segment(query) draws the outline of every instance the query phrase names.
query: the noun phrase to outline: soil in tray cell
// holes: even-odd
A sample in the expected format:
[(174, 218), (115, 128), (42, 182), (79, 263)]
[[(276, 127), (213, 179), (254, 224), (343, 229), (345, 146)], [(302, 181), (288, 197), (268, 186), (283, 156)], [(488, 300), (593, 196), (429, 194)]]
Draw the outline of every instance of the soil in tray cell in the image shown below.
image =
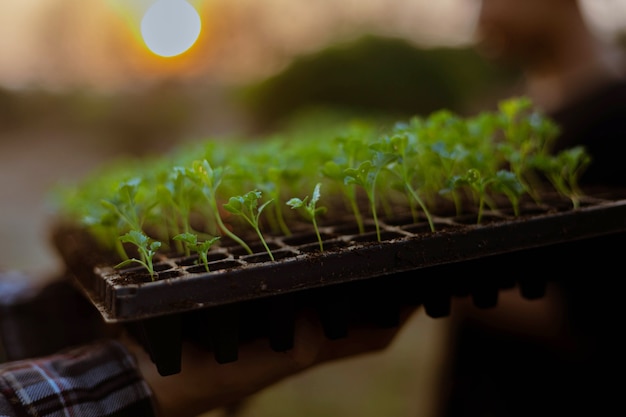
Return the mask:
[[(353, 235), (357, 235), (361, 234), (357, 225), (353, 222), (349, 222), (349, 223), (334, 227), (333, 230), (337, 235), (349, 236)], [(374, 224), (364, 224), (364, 233), (368, 233), (375, 232), (376, 228)]]
[[(317, 243), (318, 241), (317, 235), (313, 232), (310, 233), (302, 234), (295, 236), (288, 237), (283, 239), (283, 243), (290, 246), (298, 246), (305, 245), (313, 243)], [(330, 240), (336, 236), (326, 233), (320, 233), (322, 241)]]
[[(271, 260), (269, 253), (260, 253), (258, 254), (250, 255), (241, 257), (242, 260), (248, 263), (257, 263), (270, 262)], [(271, 252), (275, 261), (295, 256), (294, 252), (290, 250), (275, 250)]]
[[(237, 257), (246, 256), (250, 254), (241, 246), (231, 246), (233, 247), (228, 247), (228, 251), (232, 254)], [(259, 254), (266, 253), (266, 249), (261, 242), (256, 242), (249, 245), (250, 249), (252, 250), (253, 254)], [(281, 247), (277, 244), (272, 242), (267, 242), (268, 246), (271, 250), (279, 249)]]
[[(323, 242), (323, 248), (324, 252), (330, 251), (337, 250), (350, 246), (351, 245), (347, 242), (339, 240), (332, 240)], [(315, 243), (312, 243), (298, 247), (298, 250), (302, 253), (320, 253), (320, 246), (318, 242)]]
[[(417, 221), (409, 214), (398, 216), (391, 218), (387, 218), (383, 219), (384, 223), (391, 226), (399, 226), (424, 222), (426, 217), (420, 213), (417, 219)], [(375, 231), (375, 226), (374, 229)]]
[(180, 276), (181, 275), (180, 271), (172, 269), (172, 270), (163, 271), (157, 273), (157, 278), (156, 276), (155, 280), (163, 280), (167, 279), (176, 278)]
[[(401, 227), (401, 229), (407, 232), (414, 234), (427, 234), (432, 233), (429, 223), (417, 223)], [(451, 225), (444, 223), (434, 223), (435, 232), (453, 229), (458, 226)]]
[[(238, 267), (239, 267), (243, 264), (233, 260), (224, 260), (220, 261), (209, 263), (209, 271), (211, 272), (224, 271)], [(184, 268), (189, 273), (195, 274), (200, 273), (207, 273), (206, 269), (204, 265), (197, 265), (193, 266)]]
[(177, 271), (172, 269), (170, 265), (166, 263), (156, 263), (154, 266), (154, 270), (157, 275), (153, 279), (143, 266), (124, 268), (120, 269), (117, 277), (112, 280), (113, 283), (122, 285), (129, 284), (144, 283), (151, 282), (154, 280), (159, 280), (177, 277), (181, 274)]
[(515, 219), (515, 218), (525, 216), (535, 216), (545, 214), (549, 212), (549, 208), (532, 205), (534, 206), (527, 205), (529, 206), (520, 207), (519, 216), (516, 215), (513, 209), (498, 210), (499, 212), (505, 216)]
[[(132, 274), (145, 273), (146, 269), (142, 266), (131, 266), (127, 267), (118, 269), (120, 275), (127, 275)], [(155, 272), (162, 272), (171, 269), (170, 265), (166, 263), (156, 263), (152, 266)]]
[[(193, 266), (199, 264), (199, 259), (197, 255), (193, 255), (195, 256), (191, 256), (178, 259), (175, 261), (177, 265), (185, 267), (186, 266)], [(208, 262), (213, 262), (225, 259), (228, 256), (223, 253), (219, 252), (214, 252), (212, 253), (208, 253), (207, 258)]]
[(460, 216), (454, 218), (454, 222), (465, 225), (484, 225), (492, 223), (499, 222), (505, 220), (505, 217), (496, 215), (488, 214), (484, 214), (481, 218), (480, 223), (478, 223), (478, 214), (469, 214)]
[[(379, 241), (378, 237), (376, 233), (367, 233), (362, 235), (356, 236), (351, 239), (354, 242), (362, 243), (377, 242)], [(397, 232), (389, 231), (382, 231), (380, 234), (380, 241), (388, 241), (394, 239), (403, 238), (407, 236)]]

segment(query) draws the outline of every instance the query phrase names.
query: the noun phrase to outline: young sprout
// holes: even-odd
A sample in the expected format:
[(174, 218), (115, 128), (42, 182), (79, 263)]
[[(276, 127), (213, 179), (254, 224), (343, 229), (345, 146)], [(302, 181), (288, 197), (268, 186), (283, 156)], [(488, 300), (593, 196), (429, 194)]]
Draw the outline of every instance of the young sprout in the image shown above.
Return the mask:
[(480, 173), (477, 169), (471, 168), (467, 172), (463, 177), (458, 175), (451, 178), (447, 188), (442, 190), (442, 193), (446, 193), (462, 187), (469, 186), (473, 193), (477, 195), (479, 200), (479, 203), (477, 219), (477, 224), (481, 223), (485, 201), (487, 197), (487, 186), (489, 182), (489, 179), (482, 177)]
[[(259, 186), (271, 200), (279, 200), (282, 192), (282, 185), (286, 178), (288, 178), (290, 173), (288, 169), (284, 168), (280, 168), (275, 165), (268, 168), (266, 174), (266, 181), (262, 182)], [(286, 236), (291, 235), (291, 232), (285, 220), (281, 204), (277, 204), (273, 206), (274, 215), (278, 230)]]
[(249, 246), (240, 238), (236, 235), (224, 224), (219, 212), (217, 195), (217, 191), (223, 179), (224, 171), (221, 167), (213, 169), (206, 159), (201, 161), (194, 161), (192, 171), (194, 178), (202, 185), (202, 191), (209, 203), (211, 209), (218, 224), (219, 230), (232, 239), (244, 248), (249, 255), (253, 253)]
[(221, 238), (219, 237), (214, 237), (204, 241), (198, 241), (198, 237), (195, 233), (187, 232), (174, 236), (174, 240), (183, 242), (188, 249), (197, 253), (200, 262), (204, 265), (207, 272), (209, 272), (208, 257), (208, 253), (210, 249), (215, 242)]
[(323, 252), (323, 243), (316, 219), (317, 214), (322, 214), (326, 212), (326, 207), (316, 207), (316, 205), (319, 200), (321, 195), (320, 192), (321, 183), (317, 183), (314, 189), (311, 199), (307, 204), (308, 196), (303, 199), (293, 198), (285, 203), (293, 209), (303, 209), (307, 215), (312, 221), (319, 244), (320, 248), (320, 252)]
[(541, 171), (545, 174), (557, 191), (571, 200), (574, 208), (578, 208), (580, 204), (580, 196), (583, 194), (579, 187), (578, 182), (580, 177), (591, 162), (591, 158), (583, 147), (579, 146), (561, 152), (555, 156), (539, 155), (534, 159), (533, 164)]
[[(165, 172), (155, 188), (155, 196), (159, 204), (159, 210), (158, 214), (165, 225), (166, 235), (163, 239), (169, 240), (170, 236), (191, 232), (190, 217), (194, 198), (196, 194), (196, 185), (190, 179), (187, 174), (187, 168), (176, 166)], [(175, 240), (175, 248), (178, 253), (184, 252), (187, 257), (190, 254), (189, 249), (181, 240)]]
[[(447, 144), (441, 141), (437, 141), (431, 145), (430, 150), (436, 157), (435, 160), (438, 163), (432, 163), (433, 167), (428, 169), (438, 171), (436, 176), (439, 181), (443, 178), (447, 178), (454, 177), (454, 172), (457, 172), (467, 165), (467, 161), (469, 158), (470, 151), (461, 143), (457, 143), (453, 145)], [(462, 212), (462, 205), (461, 200), (454, 188), (447, 187), (442, 194), (450, 194), (458, 215)], [(439, 187), (445, 187), (444, 183), (439, 183)]]
[(535, 201), (539, 201), (540, 197), (537, 186), (538, 180), (535, 176), (533, 171), (527, 169), (536, 155), (548, 155), (548, 150), (559, 133), (559, 128), (555, 123), (538, 112), (531, 109), (531, 102), (526, 98), (504, 100), (499, 106), (501, 112), (491, 117), (496, 117), (499, 122), (501, 131), (503, 135), (502, 142), (497, 145), (496, 150), (505, 159), (510, 171), (514, 173), (525, 189)]
[(116, 215), (126, 226), (132, 230), (137, 230), (141, 229), (141, 222), (138, 214), (140, 210), (136, 203), (136, 197), (141, 180), (138, 177), (121, 184), (115, 197), (111, 200), (101, 199), (101, 204), (112, 213)]
[(260, 215), (267, 205), (268, 205), (274, 200), (270, 200), (258, 207), (258, 201), (261, 197), (262, 192), (254, 190), (256, 191), (251, 191), (242, 196), (235, 196), (230, 198), (228, 203), (223, 205), (226, 210), (231, 213), (242, 217), (253, 227), (272, 261), (275, 259), (263, 236), (260, 230), (259, 221)]
[(466, 175), (462, 176), (456, 176), (450, 179), (448, 188), (441, 191), (444, 193), (448, 192), (452, 189), (469, 186), (475, 195), (478, 197), (479, 203), (477, 223), (481, 222), (485, 204), (493, 193), (488, 191), (491, 189), (496, 192), (504, 193), (510, 201), (513, 207), (515, 215), (519, 215), (519, 200), (526, 190), (517, 176), (510, 171), (502, 170), (491, 176), (484, 176), (476, 169), (472, 168), (467, 171)]
[(90, 228), (95, 237), (99, 238), (106, 244), (113, 248), (117, 254), (121, 259), (128, 259), (128, 256), (123, 245), (119, 238), (120, 232), (120, 221), (118, 217), (114, 212), (108, 211), (101, 211), (101, 206), (96, 209), (92, 209), (93, 214), (87, 215), (82, 218), (82, 224)]
[(365, 232), (363, 218), (358, 204), (355, 184), (345, 184), (345, 170), (351, 168), (356, 162), (364, 151), (367, 151), (366, 141), (363, 135), (367, 135), (367, 126), (357, 124), (353, 126), (353, 131), (345, 136), (342, 136), (335, 139), (334, 144), (339, 147), (339, 153), (332, 161), (327, 161), (320, 171), (326, 177), (339, 184), (340, 189), (348, 201), (356, 222), (360, 235)]
[(498, 171), (493, 179), (492, 187), (494, 191), (499, 192), (507, 196), (513, 208), (515, 216), (519, 216), (519, 201), (522, 195), (526, 192), (526, 188), (522, 183), (517, 175), (511, 171), (502, 170)]
[[(116, 194), (111, 199), (102, 199), (100, 202), (101, 206), (107, 212), (100, 215), (99, 220), (108, 225), (117, 228), (116, 232), (113, 232), (116, 239), (115, 247), (117, 252), (124, 260), (129, 259), (123, 247), (122, 242), (116, 238), (126, 231), (137, 231), (142, 230), (143, 217), (153, 208), (153, 205), (147, 208), (139, 206), (136, 201), (137, 194), (142, 180), (138, 177), (133, 179), (122, 182), (117, 190)], [(87, 216), (82, 220), (89, 222), (98, 221), (91, 216)]]
[(412, 210), (415, 202), (419, 205), (427, 219), (431, 231), (435, 231), (434, 223), (429, 210), (413, 185), (413, 178), (416, 174), (416, 167), (414, 166), (412, 157), (416, 155), (417, 151), (413, 148), (409, 146), (409, 138), (407, 134), (396, 134), (391, 137), (385, 137), (380, 141), (373, 145), (372, 148), (379, 152), (389, 155), (389, 158), (398, 162), (391, 167), (391, 172), (398, 176), (401, 182), (401, 188), (405, 191), (408, 196)]
[(161, 242), (157, 241), (151, 241), (151, 239), (142, 232), (136, 230), (132, 230), (119, 238), (124, 243), (130, 243), (136, 246), (141, 259), (132, 258), (125, 260), (115, 266), (115, 268), (120, 268), (133, 263), (137, 263), (143, 266), (149, 273), (154, 282), (156, 275), (153, 265), (153, 258), (157, 251), (161, 246)]
[(347, 167), (343, 167), (334, 161), (327, 161), (321, 171), (324, 176), (340, 184), (341, 185), (341, 189), (349, 204), (355, 219), (360, 234), (364, 234), (365, 230), (362, 216), (358, 205), (356, 193), (356, 187), (353, 185), (344, 184), (345, 176), (344, 172)]
[(365, 191), (369, 201), (372, 214), (376, 229), (377, 237), (378, 241), (381, 241), (380, 227), (378, 219), (376, 204), (377, 203), (376, 194), (377, 179), (383, 169), (396, 160), (397, 156), (375, 151), (372, 159), (363, 162), (356, 168), (349, 168), (344, 171), (345, 177), (345, 184), (355, 184), (361, 186)]

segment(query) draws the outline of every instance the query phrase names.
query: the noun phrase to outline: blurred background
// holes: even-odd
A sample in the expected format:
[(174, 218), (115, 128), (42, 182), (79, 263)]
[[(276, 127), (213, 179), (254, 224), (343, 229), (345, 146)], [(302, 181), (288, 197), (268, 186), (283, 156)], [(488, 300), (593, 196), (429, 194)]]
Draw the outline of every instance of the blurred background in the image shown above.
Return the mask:
[[(149, 37), (142, 30), (142, 21), (155, 0), (2, 0), (0, 10), (0, 269), (25, 271), (42, 280), (63, 271), (48, 236), (54, 219), (47, 194), (58, 184), (78, 179), (110, 159), (164, 152), (181, 143), (234, 134), (254, 136), (277, 129), (304, 114), (332, 114), (336, 117), (375, 116), (402, 118), (446, 108), (465, 114), (493, 108), (500, 99), (523, 92), (519, 69), (495, 65), (479, 52), (475, 30), (481, 4), (480, 0), (316, 0), (189, 0), (201, 22), (200, 34), (189, 49), (176, 56), (162, 57), (149, 48)], [(388, 352), (372, 358), (356, 359), (324, 367), (263, 392), (248, 408), (250, 416), (388, 415), (399, 416), (433, 415), (442, 352), (446, 345), (443, 323), (418, 315)], [(581, 0), (586, 21), (600, 40), (625, 45), (626, 0)]]

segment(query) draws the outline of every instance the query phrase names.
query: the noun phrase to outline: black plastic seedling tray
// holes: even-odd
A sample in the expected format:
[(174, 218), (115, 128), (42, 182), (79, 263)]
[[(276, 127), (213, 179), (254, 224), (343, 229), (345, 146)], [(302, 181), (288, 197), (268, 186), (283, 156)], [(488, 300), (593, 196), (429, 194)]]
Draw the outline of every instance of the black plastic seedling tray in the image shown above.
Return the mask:
[(210, 253), (209, 273), (191, 257), (162, 257), (154, 264), (159, 276), (154, 282), (138, 268), (117, 270), (93, 249), (86, 233), (59, 227), (55, 235), (56, 244), (79, 286), (108, 322), (126, 323), (148, 349), (162, 375), (179, 373), (181, 340), (191, 338), (206, 346), (220, 363), (237, 360), (237, 345), (244, 339), (266, 337), (274, 350), (283, 351), (292, 348), (295, 314), (306, 307), (316, 310), (330, 339), (344, 337), (355, 322), (387, 327), (398, 325), (400, 309), (408, 305), (423, 305), (431, 318), (449, 315), (452, 296), (472, 296), (478, 308), (496, 305), (499, 290), (517, 285), (527, 298), (542, 297), (547, 281), (558, 275), (558, 269), (536, 274), (540, 262), (567, 262), (567, 255), (561, 249), (583, 242), (598, 248), (604, 238), (626, 232), (626, 200), (604, 196), (584, 198), (580, 208), (574, 210), (568, 201), (557, 199), (552, 203), (525, 204), (519, 217), (499, 211), (487, 211), (480, 225), (475, 224), (476, 215), (435, 217), (436, 231), (432, 233), (426, 223), (414, 223), (405, 217), (381, 223), (381, 242), (377, 238), (372, 223), (362, 235), (348, 222), (323, 227), (324, 252), (320, 253), (315, 234), (309, 231), (286, 237), (272, 237), (268, 239), (276, 260), (272, 262), (264, 251), (247, 256), (236, 246), (223, 246)]

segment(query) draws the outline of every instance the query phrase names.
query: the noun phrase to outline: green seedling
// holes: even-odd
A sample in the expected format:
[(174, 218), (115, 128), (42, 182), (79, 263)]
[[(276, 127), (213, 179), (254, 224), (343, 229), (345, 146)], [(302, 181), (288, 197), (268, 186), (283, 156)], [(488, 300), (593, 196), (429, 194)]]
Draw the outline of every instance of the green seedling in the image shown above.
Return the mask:
[(314, 189), (311, 199), (307, 202), (308, 196), (303, 199), (297, 198), (292, 198), (285, 203), (293, 209), (303, 209), (308, 218), (312, 221), (319, 244), (320, 248), (320, 252), (324, 252), (323, 243), (317, 222), (317, 216), (326, 212), (326, 207), (316, 207), (321, 195), (320, 193), (321, 183), (317, 183)]
[[(458, 188), (469, 186), (472, 191), (479, 201), (478, 206), (477, 224), (481, 223), (485, 204), (490, 202), (490, 198), (494, 191), (505, 194), (509, 199), (514, 209), (515, 215), (519, 215), (519, 200), (526, 190), (515, 174), (509, 171), (501, 170), (495, 174), (490, 176), (484, 176), (477, 170), (472, 168), (468, 170), (464, 176), (455, 176), (450, 179), (448, 187), (441, 192), (446, 193)], [(489, 203), (490, 207), (493, 204)]]
[[(441, 141), (437, 141), (432, 144), (429, 149), (435, 156), (434, 160), (438, 162), (434, 165), (437, 172), (433, 176), (433, 183), (437, 184), (441, 183), (439, 187), (444, 187), (447, 185), (445, 181), (442, 183), (443, 178), (455, 177), (455, 172), (462, 171), (467, 164), (470, 153), (462, 143), (457, 143), (453, 145), (449, 145)], [(454, 188), (446, 187), (444, 194), (450, 195), (455, 206), (457, 215), (461, 214), (462, 208), (462, 204), (460, 199)], [(432, 173), (434, 169), (430, 168), (428, 172)]]
[(161, 246), (161, 242), (157, 241), (151, 241), (151, 239), (142, 232), (136, 230), (132, 230), (119, 238), (121, 242), (135, 245), (140, 256), (140, 259), (134, 258), (124, 260), (115, 266), (115, 268), (121, 268), (133, 263), (138, 263), (146, 269), (154, 282), (156, 275), (153, 264), (153, 258), (157, 251)]
[(493, 178), (491, 186), (494, 191), (501, 193), (507, 196), (513, 208), (515, 216), (519, 216), (519, 203), (520, 199), (525, 193), (527, 189), (516, 174), (512, 172), (504, 170), (499, 170)]
[[(310, 198), (289, 200), (293, 208), (312, 211), (311, 221), (319, 222), (319, 177), (324, 176), (325, 201), (344, 204), (332, 204), (333, 215), (354, 217), (361, 233), (364, 229), (362, 216), (369, 208), (380, 240), (379, 212), (384, 209), (388, 217), (409, 210), (417, 221), (423, 214), (434, 231), (434, 225), (429, 212), (440, 208), (441, 194), (448, 194), (461, 216), (467, 200), (478, 203), (480, 222), (484, 206), (495, 208), (495, 194), (507, 196), (517, 215), (520, 198), (525, 192), (537, 200), (551, 184), (560, 193), (571, 198), (575, 208), (580, 204), (579, 179), (590, 161), (582, 149), (573, 149), (552, 157), (548, 153), (558, 130), (550, 120), (534, 110), (526, 98), (503, 101), (498, 110), (467, 118), (444, 111), (394, 124), (391, 130), (380, 124), (350, 123), (339, 128), (314, 123), (293, 125), (291, 129), (243, 143), (239, 138), (217, 138), (184, 147), (166, 157), (127, 161), (106, 167), (63, 195), (64, 218), (87, 228), (106, 251), (117, 251), (120, 260), (149, 263), (157, 249), (187, 255), (214, 236), (228, 237), (251, 254), (252, 250), (238, 235), (237, 227), (252, 224), (264, 243), (259, 227), (259, 215), (263, 212), (263, 228), (288, 236), (296, 210), (287, 210), (284, 204), (292, 196), (300, 195), (301, 190), (315, 190)], [(128, 260), (129, 243), (135, 244), (142, 256), (134, 255), (138, 260)], [(242, 215), (242, 221), (226, 225), (224, 215)], [(265, 200), (275, 201), (273, 208), (259, 202), (261, 191)], [(183, 239), (187, 234), (197, 234), (196, 243)]]
[(534, 165), (545, 174), (548, 179), (559, 193), (569, 198), (572, 202), (574, 208), (580, 207), (580, 196), (583, 194), (579, 186), (579, 179), (591, 162), (591, 158), (583, 147), (579, 146), (561, 152), (555, 156), (539, 155), (533, 160)]
[(365, 230), (362, 216), (358, 204), (356, 193), (356, 186), (344, 184), (345, 176), (344, 172), (347, 166), (342, 167), (336, 161), (327, 161), (322, 169), (322, 173), (325, 177), (330, 179), (340, 185), (340, 189), (348, 202), (356, 222), (360, 234), (363, 234)]
[(466, 174), (462, 176), (455, 176), (450, 179), (448, 187), (441, 192), (445, 193), (450, 192), (456, 189), (469, 186), (472, 191), (478, 198), (479, 202), (478, 207), (477, 224), (481, 223), (485, 202), (486, 197), (487, 199), (487, 187), (489, 180), (481, 176), (480, 172), (474, 168), (468, 170)]
[(173, 239), (177, 241), (183, 242), (188, 249), (197, 253), (200, 262), (204, 265), (207, 272), (210, 272), (208, 262), (208, 253), (213, 244), (218, 241), (221, 237), (214, 237), (204, 241), (198, 241), (198, 236), (193, 233), (188, 232), (182, 234), (176, 235)]
[(115, 213), (108, 210), (102, 211), (102, 207), (98, 207), (97, 209), (93, 209), (91, 214), (87, 215), (82, 218), (82, 223), (89, 228), (96, 237), (106, 245), (113, 248), (119, 257), (121, 259), (125, 260), (129, 258), (119, 237), (120, 233), (119, 217)]
[(413, 157), (417, 155), (417, 151), (415, 147), (409, 147), (409, 136), (406, 134), (397, 134), (391, 137), (384, 137), (381, 141), (371, 146), (374, 150), (388, 156), (389, 161), (398, 161), (389, 170), (400, 178), (401, 185), (400, 186), (408, 196), (412, 211), (415, 202), (419, 205), (427, 219), (431, 231), (435, 231), (434, 223), (429, 210), (413, 185), (417, 167), (413, 163)]
[[(159, 202), (160, 214), (166, 223), (166, 235), (163, 239), (169, 239), (169, 236), (187, 233), (191, 233), (190, 217), (197, 193), (195, 185), (191, 180), (186, 168), (177, 166), (165, 173), (165, 177), (156, 187), (156, 197)], [(174, 239), (177, 252), (183, 252), (188, 257), (191, 249), (180, 240)]]
[(223, 223), (218, 206), (218, 202), (217, 191), (222, 181), (224, 174), (224, 169), (220, 167), (213, 169), (206, 159), (205, 160), (193, 162), (192, 172), (196, 181), (201, 183), (202, 191), (208, 202), (220, 230), (223, 233), (232, 239), (245, 249), (248, 254), (253, 253), (250, 247), (240, 238), (236, 235)]
[[(110, 225), (114, 224), (117, 230), (113, 233), (118, 236), (128, 230), (135, 231), (142, 230), (143, 217), (148, 213), (153, 206), (146, 208), (137, 204), (137, 195), (141, 182), (141, 178), (134, 178), (120, 184), (116, 194), (110, 199), (102, 199), (100, 202), (106, 213), (101, 213), (99, 219), (103, 225), (107, 224)], [(117, 241), (115, 245), (117, 253), (125, 260), (129, 258), (120, 241), (116, 239)], [(93, 223), (95, 219), (87, 215), (84, 220)]]
[(536, 192), (540, 187), (535, 186), (539, 181), (534, 170), (530, 169), (534, 158), (540, 155), (549, 156), (548, 151), (559, 133), (559, 129), (556, 124), (538, 112), (532, 110), (531, 102), (526, 98), (504, 100), (499, 106), (500, 112), (490, 117), (498, 120), (502, 134), (502, 141), (497, 144), (497, 152), (505, 159), (509, 170), (515, 174), (526, 190), (536, 202), (540, 200), (540, 196)]
[(258, 201), (261, 199), (262, 192), (254, 190), (256, 191), (251, 191), (241, 196), (235, 196), (230, 198), (227, 204), (222, 205), (226, 210), (232, 214), (240, 216), (245, 219), (248, 224), (252, 226), (271, 259), (273, 261), (274, 257), (264, 238), (260, 229), (259, 220), (260, 216), (263, 211), (273, 200), (270, 200), (258, 207)]
[(121, 184), (116, 195), (111, 200), (102, 199), (101, 204), (112, 213), (117, 216), (119, 220), (132, 230), (136, 230), (141, 229), (141, 223), (139, 213), (139, 208), (136, 203), (136, 197), (141, 180), (142, 179), (136, 178)]
[[(259, 188), (272, 200), (278, 201), (280, 199), (282, 192), (283, 184), (287, 182), (290, 178), (291, 170), (284, 168), (279, 168), (275, 165), (268, 168), (265, 174), (266, 180), (259, 184)], [(275, 229), (276, 229), (286, 236), (290, 236), (291, 232), (284, 217), (282, 205), (276, 204), (272, 207), (276, 225)]]
[(361, 186), (365, 191), (370, 204), (370, 208), (375, 225), (378, 241), (381, 241), (380, 226), (377, 213), (377, 199), (376, 195), (377, 181), (378, 177), (384, 168), (385, 170), (388, 165), (396, 160), (397, 156), (381, 152), (374, 151), (373, 159), (362, 162), (357, 168), (349, 168), (344, 171), (345, 177), (345, 184), (355, 184)]

